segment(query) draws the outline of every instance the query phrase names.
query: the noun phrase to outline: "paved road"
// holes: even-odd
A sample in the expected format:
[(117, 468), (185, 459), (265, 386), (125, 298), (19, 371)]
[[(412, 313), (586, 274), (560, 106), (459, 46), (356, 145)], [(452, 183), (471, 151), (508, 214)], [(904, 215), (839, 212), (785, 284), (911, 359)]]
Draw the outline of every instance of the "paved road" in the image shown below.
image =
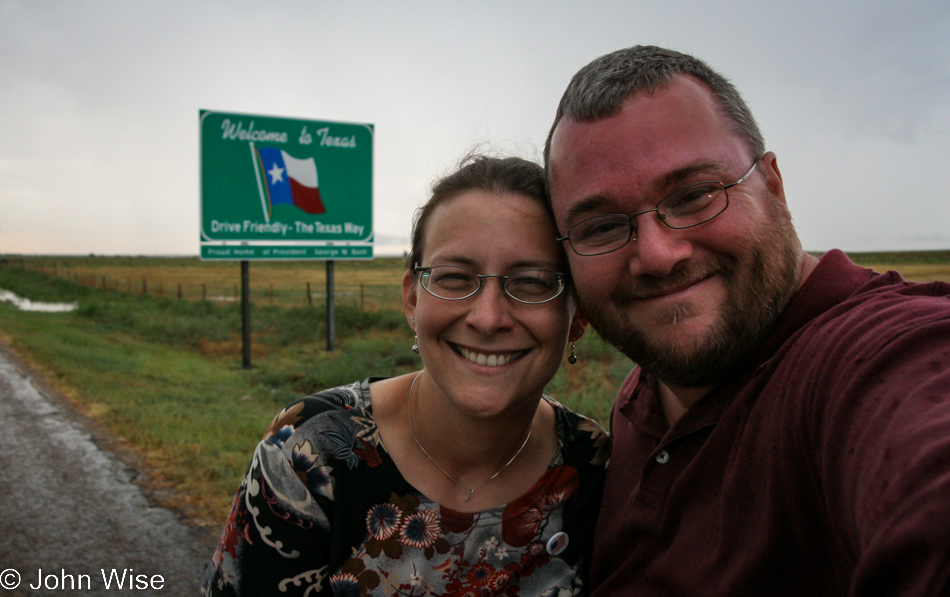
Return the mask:
[[(139, 474), (121, 459), (99, 447), (95, 438), (64, 403), (27, 374), (27, 369), (8, 353), (0, 350), (0, 594), (14, 597), (32, 595), (105, 595), (128, 594), (133, 579), (132, 595), (199, 595), (200, 578), (213, 548), (213, 537), (184, 525), (177, 514), (155, 505), (146, 492), (132, 481)], [(124, 571), (124, 590), (119, 590), (119, 580)], [(19, 588), (11, 588), (19, 575)]]

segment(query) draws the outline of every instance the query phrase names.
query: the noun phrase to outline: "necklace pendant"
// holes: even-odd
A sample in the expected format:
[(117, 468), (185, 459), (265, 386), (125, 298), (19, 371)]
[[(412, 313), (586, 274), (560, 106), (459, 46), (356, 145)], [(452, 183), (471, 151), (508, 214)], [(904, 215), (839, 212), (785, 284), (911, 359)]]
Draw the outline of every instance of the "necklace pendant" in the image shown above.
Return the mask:
[(472, 495), (474, 491), (474, 489), (467, 489), (466, 491), (466, 495), (465, 500), (466, 502), (470, 501)]

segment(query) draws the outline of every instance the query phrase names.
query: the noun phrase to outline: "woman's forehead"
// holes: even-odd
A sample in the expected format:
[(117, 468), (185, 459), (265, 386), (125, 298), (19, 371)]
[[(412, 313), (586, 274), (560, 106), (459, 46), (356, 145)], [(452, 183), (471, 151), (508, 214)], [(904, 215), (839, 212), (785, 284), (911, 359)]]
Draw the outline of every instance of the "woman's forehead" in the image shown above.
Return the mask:
[(497, 261), (502, 257), (511, 262), (521, 259), (532, 262), (560, 263), (559, 248), (555, 240), (556, 230), (549, 214), (543, 205), (537, 200), (517, 194), (499, 194), (478, 190), (464, 192), (441, 204), (432, 212), (430, 221), (427, 225), (424, 246), (427, 262), (436, 257), (447, 257), (474, 262), (490, 257)]

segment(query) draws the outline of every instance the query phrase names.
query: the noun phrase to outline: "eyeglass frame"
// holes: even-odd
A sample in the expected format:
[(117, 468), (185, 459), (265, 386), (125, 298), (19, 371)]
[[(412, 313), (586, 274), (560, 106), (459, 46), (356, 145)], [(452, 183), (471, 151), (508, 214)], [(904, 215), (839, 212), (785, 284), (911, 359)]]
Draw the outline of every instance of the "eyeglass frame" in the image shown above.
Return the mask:
[[(423, 266), (414, 262), (413, 271), (424, 273), (438, 267), (453, 267), (465, 270), (475, 275), (478, 280), (478, 285), (474, 291), (462, 297), (450, 298), (437, 295), (426, 286), (420, 279), (420, 285), (428, 294), (442, 300), (455, 301), (464, 300), (476, 295), (483, 289), (487, 278), (497, 278), (504, 294), (511, 299), (523, 304), (534, 305), (542, 304), (552, 301), (563, 294), (569, 283), (569, 274), (543, 268), (527, 268), (519, 270), (507, 275), (480, 274), (469, 268), (463, 266), (450, 264), (442, 264), (434, 266)], [(560, 282), (559, 289), (555, 295), (542, 301), (531, 302), (520, 299), (510, 293), (507, 286), (508, 278), (525, 271), (542, 271), (556, 274), (556, 279)]]
[[(696, 182), (676, 190), (659, 201), (654, 208), (641, 211), (630, 216), (623, 214), (605, 214), (585, 219), (572, 225), (565, 236), (555, 238), (557, 242), (568, 241), (573, 252), (580, 256), (595, 256), (607, 254), (618, 250), (629, 244), (631, 240), (636, 240), (634, 232), (634, 223), (637, 217), (650, 212), (656, 212), (658, 220), (670, 229), (678, 230), (691, 228), (708, 222), (725, 212), (729, 205), (728, 189), (736, 186), (749, 179), (756, 169), (761, 157), (755, 159), (749, 170), (733, 183), (728, 184), (713, 180)], [(699, 222), (683, 226), (674, 226), (667, 222), (664, 214), (659, 212), (659, 207), (667, 200), (692, 187), (711, 183), (719, 184), (725, 193), (725, 206), (717, 213)], [(571, 231), (577, 227), (594, 219), (603, 218), (621, 216), (628, 219), (628, 238), (623, 243), (612, 249), (597, 253), (581, 253), (575, 248), (573, 243), (570, 239)]]

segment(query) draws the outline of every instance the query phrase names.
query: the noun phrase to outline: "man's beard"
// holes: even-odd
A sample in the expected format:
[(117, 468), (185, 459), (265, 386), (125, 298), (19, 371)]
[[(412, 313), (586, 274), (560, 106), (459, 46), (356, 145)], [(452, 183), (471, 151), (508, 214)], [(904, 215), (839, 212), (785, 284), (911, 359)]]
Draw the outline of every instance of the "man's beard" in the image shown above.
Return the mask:
[[(705, 387), (715, 385), (742, 363), (746, 356), (762, 343), (797, 288), (799, 280), (800, 250), (788, 210), (771, 197), (767, 223), (753, 239), (753, 245), (743, 255), (721, 256), (711, 267), (726, 283), (726, 295), (715, 322), (704, 332), (668, 341), (659, 340), (633, 320), (624, 306), (635, 300), (638, 293), (649, 292), (650, 287), (671, 287), (670, 281), (697, 279), (687, 264), (679, 264), (670, 275), (663, 278), (642, 275), (638, 287), (614, 299), (615, 303), (608, 312), (578, 293), (579, 306), (599, 335), (633, 361), (665, 383), (682, 387)], [(694, 315), (691, 304), (677, 304), (658, 311), (656, 324), (676, 327)]]

